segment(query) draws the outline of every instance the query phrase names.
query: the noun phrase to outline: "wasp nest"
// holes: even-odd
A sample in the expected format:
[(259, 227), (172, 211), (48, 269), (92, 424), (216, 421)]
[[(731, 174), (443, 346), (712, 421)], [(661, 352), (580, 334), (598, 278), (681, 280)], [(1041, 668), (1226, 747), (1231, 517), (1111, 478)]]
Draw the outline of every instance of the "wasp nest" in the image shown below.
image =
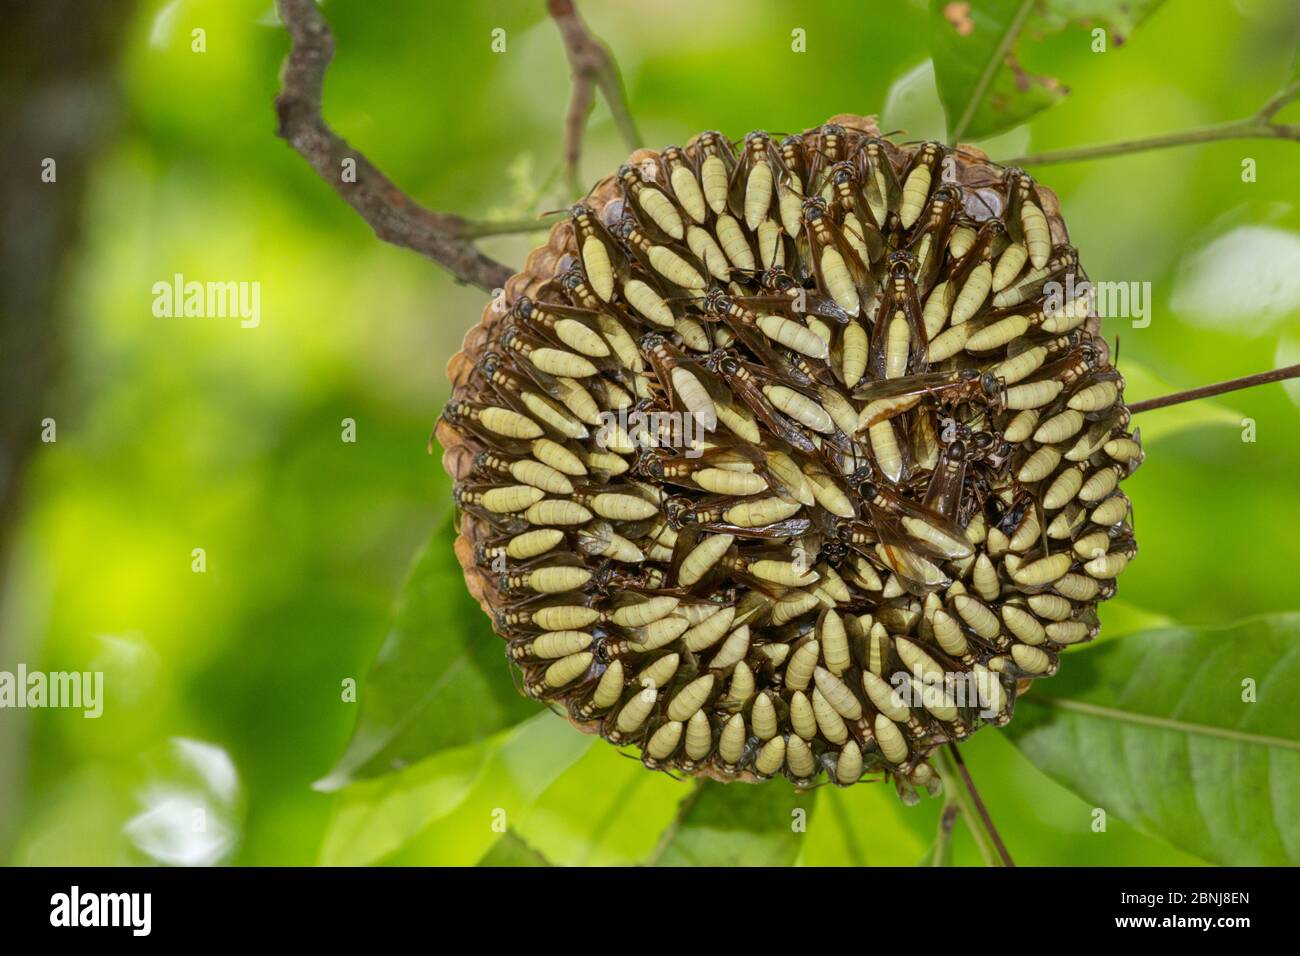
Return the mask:
[(1010, 719), (1016, 692), (1057, 669), (1059, 650), (1097, 635), (1096, 609), (1136, 550), (1121, 482), (1143, 458), (1080, 266), (1051, 191), (969, 149), (891, 143), (869, 119), (844, 116), (797, 136), (750, 133), (737, 145), (710, 131), (682, 148), (638, 152), (573, 210), (486, 312), (448, 368), (454, 390), (437, 430), (462, 514), (457, 547), (469, 587), (503, 636), (529, 695), (561, 705), (574, 725), (620, 745), (637, 745), (647, 766), (746, 782), (781, 774), (804, 786), (824, 772), (839, 785), (887, 774), (907, 798), (936, 781), (927, 757), (940, 745)]

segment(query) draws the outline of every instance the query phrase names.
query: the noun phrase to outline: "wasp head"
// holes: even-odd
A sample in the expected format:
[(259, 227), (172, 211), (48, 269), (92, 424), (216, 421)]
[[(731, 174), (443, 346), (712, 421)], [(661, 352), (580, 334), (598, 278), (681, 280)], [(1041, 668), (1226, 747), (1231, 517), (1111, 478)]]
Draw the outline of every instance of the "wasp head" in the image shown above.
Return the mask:
[(670, 527), (674, 530), (678, 530), (695, 523), (695, 517), (691, 509), (691, 500), (684, 496), (672, 496), (664, 501), (664, 513)]
[(997, 398), (1002, 390), (1001, 379), (991, 371), (986, 371), (980, 377), (981, 388), (987, 398), (991, 400)]
[(963, 194), (961, 187), (955, 183), (947, 182), (938, 187), (934, 192), (932, 197), (934, 201), (940, 201), (956, 205), (961, 202)]
[(888, 261), (888, 266), (891, 277), (895, 279), (911, 278), (917, 264), (916, 255), (903, 249), (890, 254)]
[(633, 472), (653, 481), (664, 482), (665, 472), (662, 461), (652, 448), (645, 448), (640, 453), (632, 468)]
[(641, 338), (640, 345), (643, 351), (650, 352), (658, 349), (667, 345), (667, 339), (663, 334), (656, 332), (651, 332)]
[(706, 293), (703, 304), (708, 311), (717, 314), (729, 311), (733, 304), (732, 298), (723, 290), (719, 288), (713, 288)]
[(804, 219), (809, 222), (817, 221), (827, 214), (828, 208), (826, 201), (819, 196), (804, 198), (802, 205), (802, 210)]
[(847, 162), (838, 162), (832, 168), (831, 178), (833, 183), (837, 185), (852, 184), (856, 179), (856, 172), (852, 164)]
[(532, 318), (536, 310), (536, 305), (530, 297), (526, 296), (521, 296), (515, 303), (513, 307), (514, 314), (527, 320)]
[(785, 292), (795, 287), (796, 283), (792, 276), (782, 266), (773, 266), (762, 273), (760, 277), (761, 286), (767, 290)]
[(740, 374), (744, 368), (739, 359), (732, 355), (727, 354), (723, 356), (718, 363), (718, 369), (724, 376), (731, 377)]

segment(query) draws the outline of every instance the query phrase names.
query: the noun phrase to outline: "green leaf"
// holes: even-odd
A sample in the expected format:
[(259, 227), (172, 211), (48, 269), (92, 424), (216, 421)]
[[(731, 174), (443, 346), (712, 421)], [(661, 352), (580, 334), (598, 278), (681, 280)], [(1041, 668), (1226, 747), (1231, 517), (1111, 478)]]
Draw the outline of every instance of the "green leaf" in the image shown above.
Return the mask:
[(320, 858), (323, 865), (362, 865), (374, 862), (397, 850), (432, 822), (450, 813), (463, 802), (481, 775), (485, 764), (501, 745), (501, 741), (491, 741), (445, 751), (401, 772), (352, 784), (340, 793), (322, 845)]
[(804, 839), (808, 817), (814, 801), (814, 794), (796, 791), (782, 780), (759, 784), (702, 782), (682, 802), (677, 820), (664, 834), (649, 863), (656, 866), (789, 866), (798, 858)]
[(815, 796), (815, 807), (799, 862), (805, 866), (913, 866), (927, 851), (928, 835), (934, 832), (937, 801), (924, 799), (917, 807), (905, 807), (889, 782), (864, 783), (847, 788), (824, 786), (817, 789)]
[(1064, 29), (1070, 22), (1077, 22), (1090, 26), (1104, 24), (1109, 30), (1111, 42), (1117, 45), (1122, 44), (1144, 18), (1148, 16), (1164, 0), (1047, 0), (1041, 6), (1034, 21), (1034, 27), (1045, 26), (1054, 30)]
[(1067, 91), (1056, 78), (1032, 75), (1019, 65), (1018, 49), (1026, 31), (1036, 37), (1059, 32), (1074, 20), (1108, 24), (1117, 43), (1162, 0), (1001, 0), (931, 0), (931, 49), (941, 99), (947, 115), (950, 142), (983, 139), (1011, 128), (1063, 99)]
[(643, 861), (656, 845), (660, 834), (673, 819), (682, 797), (691, 790), (691, 786), (666, 774), (649, 772), (639, 759), (629, 759), (629, 754), (615, 747), (602, 743), (592, 746), (577, 763), (551, 785), (515, 828), (528, 843), (535, 847), (557, 866), (629, 866)]
[(510, 730), (467, 797), (449, 814), (440, 817), (405, 844), (401, 852), (385, 860), (395, 865), (473, 866), (485, 856), (507, 828), (520, 830), (539, 797), (566, 773), (594, 746), (601, 745), (596, 737), (583, 734), (558, 715), (546, 711)]
[(489, 621), (467, 591), (453, 548), (455, 531), (450, 518), (419, 555), (399, 599), (392, 628), (359, 691), (360, 714), (352, 739), (336, 767), (315, 785), (319, 790), (333, 791), (351, 782), (391, 773), (446, 749), (477, 741), (537, 713), (537, 705), (520, 696), (512, 683), (501, 639), (491, 630)]
[(551, 866), (544, 856), (530, 846), (513, 830), (507, 831), (477, 865), (481, 867), (547, 867)]
[(1039, 768), (1098, 807), (1201, 858), (1226, 865), (1294, 865), (1300, 862), (1300, 710), (1295, 707), (1294, 689), (1300, 682), (1300, 613), (1254, 620), (1227, 628), (1175, 628), (1143, 632), (1071, 655), (1068, 667), (1018, 700), (1016, 717), (1005, 732)]
[(366, 865), (387, 860), (400, 851), (417, 857), (413, 862), (441, 865), (474, 865), (500, 837), (503, 825), (511, 828), (524, 818), (540, 794), (584, 755), (594, 742), (554, 714), (543, 712), (488, 741), (443, 752), (397, 774), (351, 784), (340, 793), (323, 843), (320, 860), (323, 865)]
[[(1142, 441), (1146, 444), (1195, 428), (1206, 427), (1226, 427), (1240, 430), (1243, 417), (1241, 413), (1216, 399), (1203, 399), (1143, 412), (1134, 419), (1134, 428), (1140, 428)], [(1122, 371), (1125, 381), (1124, 399), (1129, 404), (1173, 393), (1186, 386), (1172, 385), (1140, 364), (1124, 359)]]

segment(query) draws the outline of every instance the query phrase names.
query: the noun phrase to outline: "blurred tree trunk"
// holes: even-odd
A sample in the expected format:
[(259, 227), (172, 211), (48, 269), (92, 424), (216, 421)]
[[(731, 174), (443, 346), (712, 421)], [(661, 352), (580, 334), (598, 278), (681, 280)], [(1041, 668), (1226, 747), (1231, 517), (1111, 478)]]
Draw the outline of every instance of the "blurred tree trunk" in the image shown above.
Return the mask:
[[(20, 505), (25, 465), (41, 438), (42, 419), (54, 418), (60, 431), (76, 423), (62, 420), (52, 404), (52, 386), (58, 374), (71, 303), (62, 293), (78, 238), (82, 205), (93, 164), (117, 122), (120, 104), (116, 83), (116, 64), (134, 4), (129, 0), (0, 0), (0, 207), (0, 582), (14, 582), (11, 547)], [(17, 711), (0, 716), (0, 859), (5, 858), (12, 843), (25, 746), (25, 722)], [(0, 626), (0, 666), (11, 668), (28, 650), (21, 637)], [(7, 595), (0, 591), (0, 624), (6, 620)], [(43, 180), (49, 176), (47, 159), (54, 162), (52, 183)]]

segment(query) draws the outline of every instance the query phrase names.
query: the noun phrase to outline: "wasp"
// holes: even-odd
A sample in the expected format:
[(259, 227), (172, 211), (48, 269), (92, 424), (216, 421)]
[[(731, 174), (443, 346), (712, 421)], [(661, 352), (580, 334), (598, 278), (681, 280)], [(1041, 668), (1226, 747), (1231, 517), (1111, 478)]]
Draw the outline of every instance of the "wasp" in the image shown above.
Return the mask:
[(527, 454), (533, 441), (544, 436), (543, 428), (530, 417), (507, 407), (492, 404), (456, 399), (448, 402), (442, 411), (442, 418), (453, 427), (470, 433), (485, 445), (510, 454)]
[(874, 482), (868, 477), (857, 475), (853, 480), (875, 522), (883, 516), (896, 519), (911, 539), (935, 554), (950, 560), (963, 560), (972, 556), (973, 550), (962, 528), (950, 517)]
[(1047, 263), (1052, 251), (1052, 242), (1049, 225), (1040, 201), (1034, 180), (1024, 171), (1015, 167), (1006, 169), (1004, 177), (1006, 191), (1005, 202), (1007, 228), (1012, 238), (1026, 247), (1032, 264), (1037, 269), (1043, 268)]
[(648, 217), (657, 229), (671, 239), (681, 241), (686, 234), (681, 212), (672, 199), (657, 185), (653, 174), (657, 171), (657, 167), (652, 161), (638, 165), (624, 164), (617, 169), (616, 175), (626, 205), (633, 205)]
[(866, 504), (870, 522), (847, 521), (841, 527), (842, 540), (861, 553), (877, 558), (884, 566), (895, 573), (906, 589), (918, 595), (950, 585), (952, 577), (936, 562), (967, 559), (974, 553), (964, 533), (952, 518), (874, 483), (868, 478), (854, 480)]
[(679, 146), (668, 146), (661, 153), (660, 160), (667, 173), (668, 183), (679, 205), (696, 224), (703, 224), (707, 218), (707, 207), (701, 191), (695, 164)]
[(945, 155), (944, 147), (940, 143), (930, 142), (924, 144), (913, 153), (904, 175), (898, 211), (899, 221), (903, 229), (910, 229), (920, 218), (930, 197), (931, 187)]
[(688, 358), (659, 333), (651, 333), (643, 337), (641, 347), (649, 359), (659, 381), (667, 390), (670, 405), (685, 410), (705, 431), (714, 432), (718, 423), (718, 412), (714, 396), (722, 397), (722, 388), (713, 381), (712, 373), (700, 363)]
[(776, 181), (783, 173), (780, 155), (769, 134), (763, 131), (753, 131), (746, 135), (738, 163), (732, 171), (729, 184), (729, 203), (731, 211), (753, 231), (769, 216), (775, 196)]
[(847, 323), (851, 317), (831, 297), (806, 288), (783, 266), (774, 266), (764, 270), (756, 276), (760, 294), (748, 295), (733, 295), (733, 300), (739, 305), (756, 312), (768, 312), (775, 311), (794, 316), (814, 316), (831, 320), (839, 324)]
[(791, 503), (779, 498), (760, 498), (756, 500), (754, 496), (715, 495), (700, 499), (691, 499), (684, 496), (671, 497), (663, 504), (669, 527), (679, 531), (691, 528), (722, 535), (749, 538), (779, 538), (796, 537), (804, 534), (813, 526), (809, 518), (795, 516), (802, 507), (798, 502)]
[(871, 343), (869, 367), (875, 379), (900, 378), (910, 369), (925, 363), (928, 341), (913, 275), (916, 258), (905, 250), (890, 255), (888, 264), (889, 276), (877, 313)]
[(829, 293), (833, 300), (850, 316), (860, 315), (864, 301), (869, 300), (874, 289), (874, 281), (865, 263), (848, 242), (830, 214), (828, 203), (819, 197), (811, 197), (803, 201), (803, 229), (800, 239), (801, 262), (810, 265), (819, 287)]
[[(552, 383), (559, 378), (582, 379), (593, 377), (603, 368), (609, 368), (611, 363), (607, 360), (598, 362), (570, 350), (555, 347), (551, 342), (513, 323), (508, 323), (501, 335), (500, 345), (516, 362), (517, 366), (548, 377), (548, 381)], [(553, 392), (557, 386), (551, 384), (546, 390)]]
[(889, 226), (889, 216), (896, 216), (900, 206), (902, 188), (888, 153), (895, 147), (885, 139), (874, 137), (866, 140), (857, 157), (861, 170), (859, 179), (863, 186), (866, 201), (875, 220), (883, 229)]
[(614, 292), (616, 279), (626, 268), (626, 260), (604, 227), (589, 208), (582, 204), (577, 204), (570, 209), (570, 218), (585, 275), (592, 288), (603, 302), (610, 302)]
[(727, 210), (729, 187), (736, 164), (733, 147), (729, 140), (720, 133), (709, 130), (698, 137), (699, 175), (706, 203), (716, 216)]
[(937, 514), (951, 518), (961, 515), (963, 495), (965, 491), (967, 466), (974, 453), (972, 448), (964, 441), (957, 439), (946, 444), (941, 451), (937, 463), (932, 471), (922, 504)]
[(472, 472), (475, 476), (496, 480), (511, 478), (521, 483), (531, 485), (551, 494), (566, 495), (572, 492), (573, 486), (571, 479), (550, 465), (532, 457), (520, 458), (506, 456), (493, 449), (487, 449), (477, 454), (473, 459)]
[(923, 219), (919, 222), (907, 243), (907, 249), (917, 258), (916, 283), (920, 294), (927, 294), (934, 285), (944, 258), (944, 243), (949, 233), (949, 228), (962, 203), (960, 187), (952, 183), (944, 183), (934, 191)]
[(777, 189), (778, 209), (784, 230), (791, 240), (797, 238), (801, 228), (802, 202), (808, 180), (805, 159), (805, 144), (801, 136), (790, 135), (783, 138), (779, 149), (781, 172), (777, 179)]
[(828, 186), (829, 168), (844, 160), (846, 156), (848, 143), (848, 134), (844, 127), (837, 124), (826, 124), (816, 132), (812, 146), (812, 157), (809, 167), (807, 183), (809, 194), (818, 194)]
[(596, 313), (590, 310), (553, 303), (538, 302), (527, 296), (521, 296), (511, 307), (510, 316), (555, 339), (564, 346), (590, 358), (605, 358), (611, 354), (610, 349), (600, 333), (595, 319)]
[(788, 306), (790, 302), (772, 297), (735, 297), (720, 289), (712, 289), (704, 298), (702, 304), (706, 314), (720, 321), (769, 368), (778, 368), (789, 364), (773, 350), (772, 341), (811, 359), (825, 360), (829, 354), (826, 342), (805, 326), (783, 315), (766, 312), (761, 316), (749, 307), (756, 301), (765, 304), (771, 299), (774, 303)]
[(802, 392), (798, 383), (782, 376), (777, 372), (746, 362), (727, 352), (715, 353), (706, 360), (706, 365), (719, 374), (737, 399), (766, 425), (772, 434), (793, 447), (810, 454), (815, 453), (816, 447), (806, 433), (785, 415), (793, 412), (804, 416), (794, 420), (807, 425), (804, 419), (817, 421), (817, 430), (829, 433), (834, 428), (829, 415), (810, 397)]
[(772, 484), (767, 476), (762, 453), (747, 443), (733, 442), (702, 450), (695, 457), (665, 448), (647, 448), (642, 451), (633, 468), (633, 473), (661, 483), (667, 483), (712, 493), (736, 496), (758, 494), (769, 490)]
[(708, 271), (704, 264), (690, 251), (673, 243), (655, 244), (631, 217), (625, 217), (614, 224), (613, 234), (618, 238), (645, 269), (654, 273), (672, 286), (684, 292), (701, 291), (708, 287)]
[(1077, 289), (1086, 279), (1080, 268), (1077, 250), (1067, 244), (1052, 247), (1050, 255), (1041, 266), (1035, 266), (993, 296), (993, 306), (998, 309), (1017, 305), (1033, 299), (1041, 294), (1048, 282), (1056, 282), (1064, 287), (1072, 281)]
[(883, 251), (885, 242), (878, 223), (869, 207), (864, 201), (856, 166), (851, 162), (838, 162), (828, 169), (828, 189), (834, 209), (838, 212), (845, 236), (863, 261), (868, 264), (879, 259)]
[(913, 408), (926, 398), (931, 399), (942, 405), (955, 405), (965, 402), (981, 401), (996, 411), (1006, 388), (992, 372), (981, 373), (975, 369), (964, 368), (949, 372), (918, 373), (900, 378), (875, 380), (855, 390), (854, 397), (869, 402), (860, 416), (858, 427), (859, 433), (878, 423)]

